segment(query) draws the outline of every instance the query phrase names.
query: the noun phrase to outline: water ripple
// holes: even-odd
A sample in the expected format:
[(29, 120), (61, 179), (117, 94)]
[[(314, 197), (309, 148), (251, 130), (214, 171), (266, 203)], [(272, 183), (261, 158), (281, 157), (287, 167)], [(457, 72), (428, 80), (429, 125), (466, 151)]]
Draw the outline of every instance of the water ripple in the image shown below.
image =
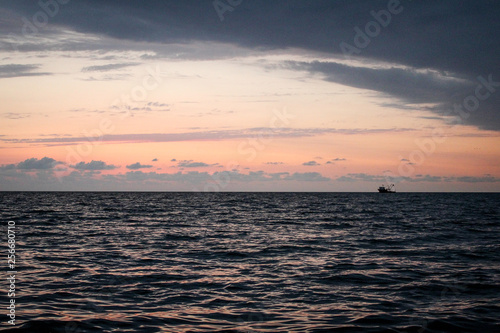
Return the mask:
[[(500, 215), (497, 194), (406, 194), (388, 195), (351, 193), (32, 193), (0, 192), (0, 215), (3, 221), (16, 221), (19, 270), (16, 302), (19, 306), (16, 328), (1, 326), (0, 330), (8, 332), (354, 332), (500, 332), (500, 284), (499, 243)], [(1, 295), (1, 303), (6, 304), (6, 295)]]

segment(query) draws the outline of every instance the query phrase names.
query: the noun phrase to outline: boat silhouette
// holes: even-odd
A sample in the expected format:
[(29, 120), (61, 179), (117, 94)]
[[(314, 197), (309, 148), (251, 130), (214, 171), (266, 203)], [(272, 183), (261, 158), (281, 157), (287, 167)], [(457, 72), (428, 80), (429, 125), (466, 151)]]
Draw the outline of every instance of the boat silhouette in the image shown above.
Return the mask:
[(391, 184), (386, 186), (384, 185), (380, 186), (378, 189), (379, 193), (396, 193), (396, 190), (394, 188), (395, 185), (393, 184)]

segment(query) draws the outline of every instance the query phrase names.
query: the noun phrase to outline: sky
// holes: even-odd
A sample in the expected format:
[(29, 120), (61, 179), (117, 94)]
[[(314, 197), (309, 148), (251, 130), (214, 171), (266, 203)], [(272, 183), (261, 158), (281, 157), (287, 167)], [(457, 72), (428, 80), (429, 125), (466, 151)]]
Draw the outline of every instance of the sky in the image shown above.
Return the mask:
[(114, 0), (4, 0), (0, 4), (0, 190), (47, 191), (291, 191), (374, 192), (382, 184), (394, 183), (398, 192), (500, 192), (500, 20), (499, 1), (475, 0), (418, 1), (414, 0), (322, 0), (314, 1), (218, 0), (148, 1)]

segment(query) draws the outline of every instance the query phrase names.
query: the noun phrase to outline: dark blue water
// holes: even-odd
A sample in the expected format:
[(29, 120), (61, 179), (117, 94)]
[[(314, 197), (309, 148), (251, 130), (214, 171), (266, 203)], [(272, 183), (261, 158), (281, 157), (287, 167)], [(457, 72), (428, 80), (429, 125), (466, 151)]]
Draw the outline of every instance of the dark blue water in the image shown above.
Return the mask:
[[(262, 193), (4, 193), (0, 194), (0, 214), (4, 236), (8, 220), (15, 220), (17, 233), (16, 327), (7, 324), (7, 281), (0, 293), (1, 329), (16, 332), (374, 332), (500, 332), (500, 227), (499, 194)], [(6, 267), (7, 247), (2, 245), (2, 257)]]

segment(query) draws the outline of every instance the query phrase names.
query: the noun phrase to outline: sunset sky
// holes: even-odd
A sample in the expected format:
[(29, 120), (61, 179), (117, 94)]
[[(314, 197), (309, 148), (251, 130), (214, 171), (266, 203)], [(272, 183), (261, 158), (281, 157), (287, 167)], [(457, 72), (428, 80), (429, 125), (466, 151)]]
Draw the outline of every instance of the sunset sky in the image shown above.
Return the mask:
[(500, 191), (500, 20), (499, 1), (331, 1), (264, 1), (238, 0), (128, 1), (67, 0), (11, 1), (0, 3), (0, 190), (38, 190), (248, 191), (375, 191), (382, 183), (395, 183), (397, 191)]

